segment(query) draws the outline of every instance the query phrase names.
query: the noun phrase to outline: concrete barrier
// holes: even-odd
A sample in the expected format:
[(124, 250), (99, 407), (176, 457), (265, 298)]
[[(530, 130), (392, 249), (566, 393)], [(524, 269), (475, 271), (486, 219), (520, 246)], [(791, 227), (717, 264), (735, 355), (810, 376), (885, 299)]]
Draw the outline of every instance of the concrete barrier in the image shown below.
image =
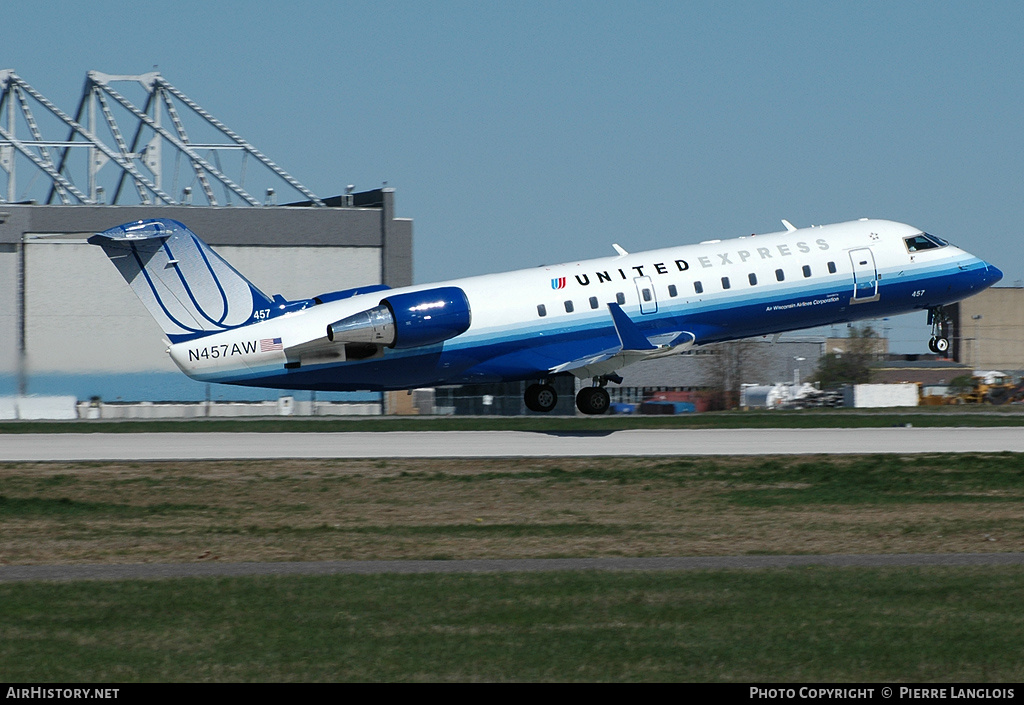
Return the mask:
[(278, 401), (248, 402), (176, 402), (158, 403), (152, 402), (126, 403), (78, 402), (78, 417), (85, 419), (185, 419), (208, 418), (271, 417), (283, 415), (323, 417), (346, 416), (365, 416), (380, 415), (382, 411), (380, 402), (323, 402), (297, 401), (293, 399), (290, 403), (282, 404)]
[(77, 410), (77, 399), (73, 396), (25, 396), (23, 397), (0, 397), (0, 419), (11, 420), (19, 419), (26, 420), (69, 420), (79, 418)]

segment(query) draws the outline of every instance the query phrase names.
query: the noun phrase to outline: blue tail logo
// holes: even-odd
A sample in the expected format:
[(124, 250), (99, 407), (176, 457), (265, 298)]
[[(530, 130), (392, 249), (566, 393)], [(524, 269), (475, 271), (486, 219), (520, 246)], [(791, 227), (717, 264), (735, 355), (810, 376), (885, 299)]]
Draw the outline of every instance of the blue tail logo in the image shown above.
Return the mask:
[(167, 219), (152, 219), (125, 224), (94, 235), (89, 242), (100, 246), (160, 325), (172, 343), (188, 340), (232, 329), (264, 317), (271, 307), (272, 301), (179, 221)]

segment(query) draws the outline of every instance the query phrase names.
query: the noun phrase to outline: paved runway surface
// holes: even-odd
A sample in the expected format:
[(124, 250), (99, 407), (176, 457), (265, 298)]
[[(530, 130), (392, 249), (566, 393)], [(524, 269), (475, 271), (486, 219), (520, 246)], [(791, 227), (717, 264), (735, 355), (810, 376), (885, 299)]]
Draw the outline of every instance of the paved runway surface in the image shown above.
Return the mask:
[(109, 580), (264, 575), (319, 575), (336, 574), (528, 572), (582, 570), (625, 571), (763, 569), (805, 566), (854, 567), (963, 566), (1024, 565), (1024, 553), (991, 553), (987, 554), (902, 554), (684, 557), (672, 558), (600, 558), (564, 559), (351, 561), (297, 562), (153, 564), (34, 566), (0, 566), (0, 581), (61, 580)]
[(290, 458), (346, 458), (632, 456), (810, 454), (961, 452), (1024, 452), (1024, 429), (1020, 428), (893, 428), (837, 429), (631, 430), (611, 432), (554, 433), (507, 431), (304, 433), (248, 433), (0, 434), (0, 461), (176, 460)]

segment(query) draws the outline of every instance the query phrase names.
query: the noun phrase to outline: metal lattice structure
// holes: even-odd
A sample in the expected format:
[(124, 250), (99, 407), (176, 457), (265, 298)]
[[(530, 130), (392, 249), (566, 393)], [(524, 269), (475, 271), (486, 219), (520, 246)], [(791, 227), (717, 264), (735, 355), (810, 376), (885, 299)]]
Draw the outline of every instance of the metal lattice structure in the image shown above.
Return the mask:
[[(276, 205), (278, 198), (324, 207), (323, 200), (155, 72), (138, 75), (110, 75), (90, 70), (74, 117), (69, 116), (11, 70), (0, 70), (0, 180), (6, 177), (6, 189), (0, 181), (0, 203), (41, 202), (49, 204), (174, 205)], [(141, 106), (125, 95), (142, 87)], [(29, 173), (19, 194), (17, 179), (23, 168)]]

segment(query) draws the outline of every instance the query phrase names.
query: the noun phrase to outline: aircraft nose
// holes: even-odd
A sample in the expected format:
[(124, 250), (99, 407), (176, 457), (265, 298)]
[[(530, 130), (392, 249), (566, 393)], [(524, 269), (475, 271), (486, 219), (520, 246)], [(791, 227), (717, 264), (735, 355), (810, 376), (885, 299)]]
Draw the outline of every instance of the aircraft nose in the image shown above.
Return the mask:
[(993, 265), (986, 263), (987, 270), (986, 271), (986, 285), (989, 286), (993, 285), (1000, 281), (1003, 277), (1003, 272)]

